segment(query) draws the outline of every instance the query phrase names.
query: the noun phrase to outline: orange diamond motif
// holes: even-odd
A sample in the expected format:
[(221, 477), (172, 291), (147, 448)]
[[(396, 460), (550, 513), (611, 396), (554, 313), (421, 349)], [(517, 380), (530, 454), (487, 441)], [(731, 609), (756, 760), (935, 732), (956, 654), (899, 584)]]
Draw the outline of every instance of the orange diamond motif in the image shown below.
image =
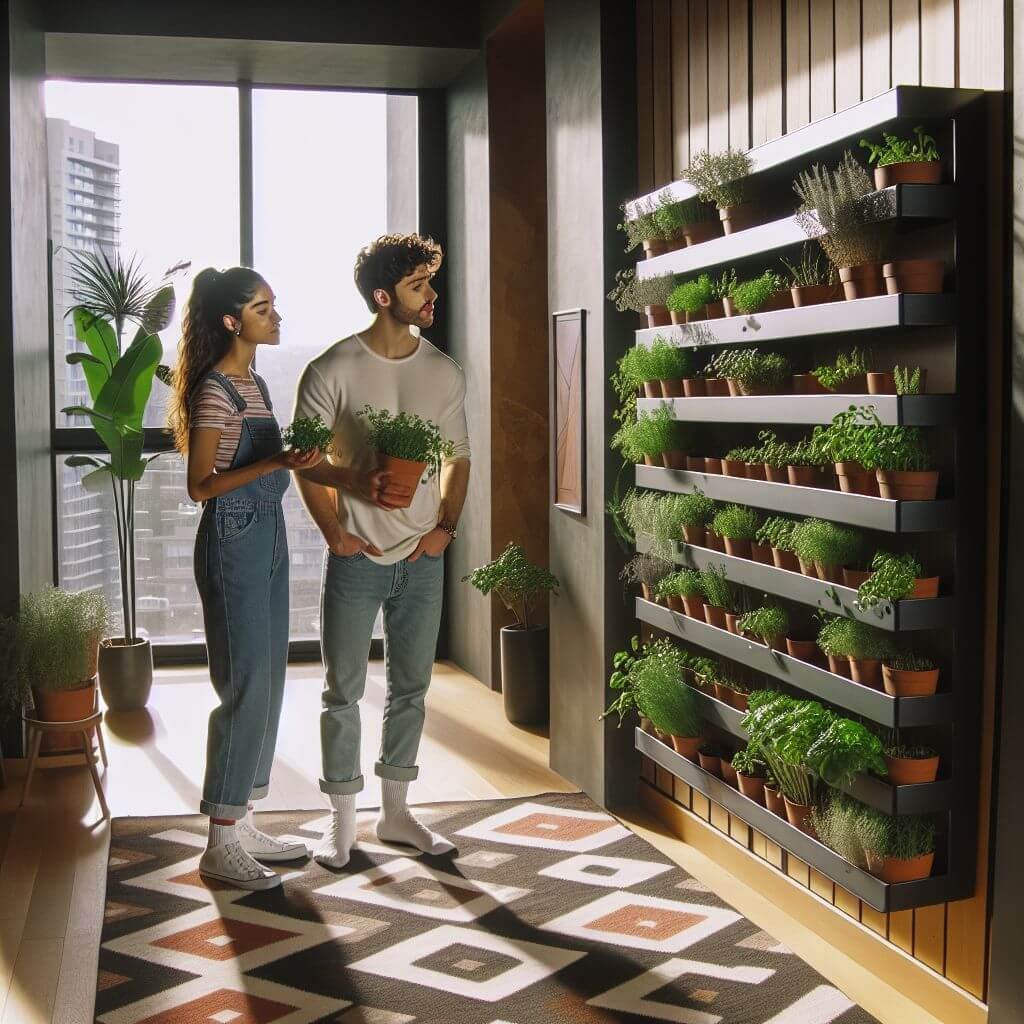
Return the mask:
[(495, 828), (494, 832), (513, 835), (566, 842), (578, 841), (615, 827), (617, 823), (613, 821), (589, 819), (537, 812), (527, 815), (520, 819)]
[(658, 941), (664, 941), (706, 920), (705, 916), (682, 911), (677, 911), (647, 906), (636, 905), (622, 907), (585, 925), (587, 929), (652, 939)]
[[(220, 918), (155, 941), (153, 945), (219, 961), (232, 959), (254, 950), (294, 937), (297, 933), (236, 920)], [(233, 1020), (232, 1024), (242, 1024)]]
[(219, 1024), (227, 1019), (233, 1024), (272, 1024), (299, 1008), (249, 994), (226, 989), (221, 989), (200, 998), (175, 1006), (139, 1021), (138, 1024)]

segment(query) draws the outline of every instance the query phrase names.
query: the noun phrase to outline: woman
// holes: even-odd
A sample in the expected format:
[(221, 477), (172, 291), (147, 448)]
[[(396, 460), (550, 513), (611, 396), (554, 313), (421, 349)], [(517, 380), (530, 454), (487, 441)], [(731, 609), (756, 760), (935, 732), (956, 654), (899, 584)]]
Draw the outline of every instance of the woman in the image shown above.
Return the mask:
[(177, 448), (186, 457), (189, 498), (205, 503), (196, 538), (194, 570), (203, 610), (211, 680), (221, 703), (209, 718), (206, 773), (200, 810), (210, 816), (209, 841), (198, 868), (202, 874), (244, 889), (267, 889), (281, 883), (277, 874), (257, 862), (291, 860), (309, 854), (301, 843), (279, 841), (258, 830), (251, 819), (252, 801), (267, 795), (280, 715), (287, 662), (289, 611), (289, 560), (282, 497), (290, 482), (289, 470), (306, 469), (321, 461), (322, 453), (285, 451), (266, 384), (251, 368), (258, 346), (279, 344), (281, 319), (270, 286), (252, 269), (237, 267), (221, 272), (209, 267), (196, 276), (184, 318), (169, 419)]

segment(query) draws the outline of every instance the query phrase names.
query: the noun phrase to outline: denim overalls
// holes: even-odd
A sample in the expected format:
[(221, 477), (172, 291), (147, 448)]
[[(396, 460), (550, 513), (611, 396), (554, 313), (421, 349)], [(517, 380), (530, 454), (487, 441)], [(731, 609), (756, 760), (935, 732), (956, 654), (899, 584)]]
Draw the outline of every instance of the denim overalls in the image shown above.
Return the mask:
[[(290, 472), (279, 469), (205, 503), (196, 538), (194, 570), (203, 609), (210, 678), (221, 703), (209, 717), (207, 757), (201, 812), (215, 818), (238, 819), (245, 815), (249, 801), (266, 796), (275, 749), (287, 664), (289, 627), (289, 560), (282, 497), (290, 483)], [(243, 418), (241, 435), (230, 469), (236, 469), (279, 452), (283, 446), (278, 422), (273, 416)], [(247, 409), (244, 399), (225, 376), (215, 371), (209, 375), (225, 390), (240, 413)], [(272, 407), (265, 381), (253, 374), (269, 411)]]

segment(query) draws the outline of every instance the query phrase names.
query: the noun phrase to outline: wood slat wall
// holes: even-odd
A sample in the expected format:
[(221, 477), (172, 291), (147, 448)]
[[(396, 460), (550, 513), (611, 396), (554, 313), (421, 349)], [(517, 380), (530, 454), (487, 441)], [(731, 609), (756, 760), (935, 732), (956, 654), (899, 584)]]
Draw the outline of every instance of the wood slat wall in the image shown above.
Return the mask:
[[(1005, 0), (637, 0), (638, 54), (639, 191), (648, 191), (677, 177), (698, 149), (755, 146), (903, 83), (999, 90), (1006, 88), (1008, 19)], [(986, 988), (991, 732), (995, 663), (986, 670), (985, 723), (979, 815), (978, 884), (973, 899), (882, 916), (699, 795), (647, 765), (645, 775), (679, 803), (876, 933), (880, 941), (899, 948), (969, 993), (984, 1000)], [(997, 594), (991, 587), (987, 599), (993, 609)]]

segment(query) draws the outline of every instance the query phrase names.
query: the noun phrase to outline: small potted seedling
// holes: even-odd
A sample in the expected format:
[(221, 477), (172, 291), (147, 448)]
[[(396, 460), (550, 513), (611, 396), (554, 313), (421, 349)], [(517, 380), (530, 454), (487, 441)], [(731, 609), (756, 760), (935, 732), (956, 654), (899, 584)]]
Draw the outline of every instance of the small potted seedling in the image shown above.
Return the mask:
[(879, 190), (899, 184), (939, 184), (942, 176), (940, 156), (933, 138), (925, 132), (922, 126), (916, 126), (912, 139), (904, 139), (883, 131), (883, 142), (879, 145), (862, 138), (860, 146), (869, 150), (868, 162), (874, 165), (874, 185)]
[(653, 218), (656, 229), (660, 236), (667, 252), (675, 251), (686, 246), (685, 232), (687, 223), (693, 216), (695, 203), (691, 200), (681, 202), (674, 199), (670, 190), (666, 189), (659, 194), (657, 203), (653, 212)]
[(648, 199), (644, 198), (636, 201), (633, 205), (633, 217), (627, 215), (623, 206), (624, 218), (616, 227), (627, 235), (627, 244), (625, 252), (631, 252), (638, 246), (642, 246), (645, 260), (665, 254), (671, 248), (665, 239), (657, 221), (655, 205)]
[(329, 453), (332, 449), (333, 435), (331, 428), (325, 425), (320, 415), (316, 414), (312, 417), (297, 417), (282, 433), (282, 441), (285, 447), (300, 452), (307, 453), (317, 450), (325, 454)]
[(700, 571), (692, 569), (686, 569), (678, 574), (678, 591), (682, 602), (684, 614), (689, 617), (703, 621), (704, 617), (703, 586)]
[(656, 335), (651, 346), (637, 345), (629, 347), (618, 361), (613, 381), (623, 402), (632, 394), (648, 398), (663, 398), (657, 373), (660, 369), (651, 358), (651, 352), (657, 346), (670, 344), (660, 335)]
[(438, 425), (415, 414), (404, 412), (395, 413), (366, 405), (360, 414), (366, 428), (368, 444), (378, 452), (379, 467), (390, 475), (389, 491), (399, 496), (393, 504), (397, 508), (406, 508), (411, 505), (415, 492), (425, 475), (430, 478), (439, 472), (443, 461), (452, 457), (454, 450), (453, 442), (442, 438)]
[(698, 546), (705, 546), (705, 530), (707, 523), (713, 518), (715, 505), (713, 500), (699, 491), (688, 494), (681, 495), (677, 507), (683, 539), (686, 543)]
[(864, 610), (872, 609), (884, 601), (893, 602), (906, 599), (928, 599), (938, 597), (940, 577), (921, 577), (922, 566), (911, 554), (896, 555), (880, 551), (875, 554), (871, 564), (871, 572), (858, 589), (857, 606)]
[(748, 316), (758, 312), (770, 312), (792, 307), (792, 297), (782, 278), (773, 271), (767, 270), (757, 277), (739, 282), (724, 299), (726, 314), (730, 316), (741, 315)]
[(791, 461), (793, 445), (778, 439), (772, 431), (761, 431), (758, 436), (761, 442), (760, 455), (765, 471), (766, 478), (769, 482), (782, 483), (788, 483), (788, 472), (787, 468)]
[(739, 395), (746, 397), (761, 395), (779, 394), (790, 381), (790, 365), (785, 356), (775, 353), (761, 353), (756, 349), (748, 349), (736, 361), (732, 370), (732, 377), (736, 382)]
[(655, 601), (657, 586), (661, 579), (672, 571), (672, 565), (664, 560), (650, 555), (641, 553), (636, 555), (627, 562), (620, 573), (620, 579), (626, 587), (636, 584), (640, 584), (642, 597), (651, 602)]
[(809, 518), (794, 531), (793, 538), (794, 547), (799, 560), (813, 565), (819, 579), (834, 583), (842, 583), (842, 567), (856, 562), (863, 547), (863, 537), (856, 531), (818, 518)]
[(937, 493), (939, 473), (931, 468), (931, 460), (922, 443), (919, 428), (896, 425), (880, 425), (872, 428), (866, 436), (861, 461), (866, 468), (874, 470), (881, 498), (901, 500), (934, 500)]
[(884, 746), (883, 755), (887, 768), (887, 776), (892, 785), (908, 785), (927, 784), (937, 780), (940, 759), (938, 753), (932, 748), (927, 746), (901, 743), (894, 738)]
[(638, 703), (655, 726), (671, 737), (672, 746), (679, 754), (696, 763), (703, 742), (702, 723), (692, 688), (682, 685), (682, 665), (678, 653), (667, 652), (649, 654), (633, 669), (632, 676)]
[(789, 617), (784, 608), (773, 605), (765, 605), (743, 615), (738, 619), (737, 626), (742, 635), (760, 640), (771, 650), (778, 650), (784, 646), (784, 639), (789, 627)]
[(659, 335), (655, 337), (648, 351), (648, 360), (646, 371), (654, 375), (657, 386), (658, 393), (646, 396), (672, 398), (684, 396), (682, 380), (690, 375), (692, 359), (689, 351), (674, 345)]
[(665, 605), (674, 611), (682, 613), (684, 609), (681, 595), (679, 591), (679, 572), (673, 572), (661, 579), (656, 587), (656, 595), (657, 603)]
[(805, 438), (790, 447), (789, 460), (786, 468), (788, 483), (796, 486), (826, 488), (833, 486), (832, 464), (826, 453), (811, 439)]
[(766, 766), (749, 745), (745, 749), (735, 752), (732, 758), (731, 764), (736, 773), (739, 790), (743, 795), (761, 805), (765, 807), (765, 780)]
[(851, 677), (854, 682), (879, 690), (883, 689), (882, 661), (895, 653), (894, 641), (888, 633), (862, 622), (855, 620), (845, 620), (847, 624), (847, 637)]
[(836, 616), (827, 618), (818, 633), (817, 642), (818, 647), (828, 660), (829, 671), (847, 679), (851, 679), (851, 672), (849, 656), (854, 649), (850, 633), (853, 620)]
[(791, 277), (790, 290), (793, 306), (797, 308), (837, 301), (841, 296), (834, 266), (811, 249), (810, 243), (803, 243), (800, 260), (797, 264), (782, 258), (781, 261), (789, 272)]
[(712, 528), (717, 535), (724, 538), (726, 553), (734, 557), (749, 559), (751, 555), (751, 542), (756, 535), (759, 524), (759, 515), (755, 510), (744, 506), (734, 504), (725, 507), (716, 514), (712, 522)]
[(873, 408), (851, 406), (849, 409), (836, 415), (828, 427), (818, 426), (814, 428), (812, 439), (819, 449), (833, 461), (841, 492), (877, 496), (879, 492), (878, 479), (873, 467), (869, 466), (866, 461), (873, 446), (873, 431), (881, 424)]
[(719, 278), (712, 280), (711, 289), (711, 297), (706, 308), (706, 315), (708, 319), (722, 318), (726, 316), (724, 299), (729, 296), (737, 284), (736, 270), (730, 268), (722, 274)]
[(917, 395), (924, 394), (926, 389), (926, 369), (919, 367), (905, 367), (895, 366), (893, 372), (894, 393), (898, 395)]
[(795, 572), (799, 571), (799, 565), (793, 550), (793, 533), (798, 524), (797, 520), (782, 516), (775, 516), (767, 519), (761, 526), (756, 534), (755, 541), (760, 548), (769, 548), (771, 563), (777, 568)]
[(868, 362), (867, 354), (863, 349), (855, 348), (845, 352), (840, 352), (833, 363), (817, 367), (811, 372), (825, 392), (853, 394), (864, 394), (867, 390)]
[(722, 629), (726, 628), (725, 614), (731, 606), (732, 600), (731, 588), (727, 580), (724, 566), (717, 569), (710, 565), (701, 571), (701, 579), (704, 596), (704, 610), (705, 622), (709, 625)]
[(927, 657), (909, 652), (891, 654), (883, 659), (882, 675), (885, 692), (894, 697), (930, 696), (936, 693), (938, 686), (939, 670), (934, 661)]
[(738, 775), (733, 763), (733, 759), (734, 755), (723, 753), (720, 758), (720, 763), (721, 777), (725, 783), (735, 789), (738, 788)]
[(733, 681), (731, 688), (730, 700), (734, 708), (741, 711), (747, 711), (749, 707), (749, 696), (752, 689), (744, 684)]
[(866, 856), (868, 871), (888, 884), (895, 884), (923, 879), (931, 875), (934, 861), (935, 839), (935, 824), (928, 816), (911, 816), (891, 817), (865, 805), (858, 822), (858, 834)]
[(712, 299), (712, 283), (708, 274), (702, 274), (698, 277), (678, 284), (668, 296), (667, 304), (673, 324), (691, 323), (706, 319), (706, 306)]
[(754, 224), (753, 208), (747, 202), (747, 179), (752, 169), (750, 157), (744, 152), (728, 148), (715, 154), (704, 150), (695, 154), (681, 177), (695, 187), (699, 199), (717, 206), (724, 231), (727, 235), (746, 229)]
[(607, 298), (614, 303), (618, 311), (623, 312), (630, 310), (642, 314), (646, 317), (648, 328), (671, 326), (671, 320), (666, 304), (667, 299), (675, 284), (675, 277), (672, 273), (643, 278), (637, 277), (634, 268), (617, 271), (615, 285)]
[(717, 747), (709, 741), (704, 741), (698, 753), (699, 764), (702, 769), (717, 778), (721, 778), (721, 759)]

